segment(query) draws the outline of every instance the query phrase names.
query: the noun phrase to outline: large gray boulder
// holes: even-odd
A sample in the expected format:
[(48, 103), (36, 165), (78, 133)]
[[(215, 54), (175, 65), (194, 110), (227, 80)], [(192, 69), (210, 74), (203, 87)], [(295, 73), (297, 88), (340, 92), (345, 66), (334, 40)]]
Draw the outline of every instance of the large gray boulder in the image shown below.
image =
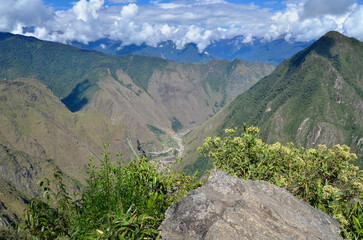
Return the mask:
[(166, 213), (166, 217), (160, 227), (162, 239), (178, 240), (183, 239), (217, 239), (221, 240), (234, 239), (250, 239), (254, 240), (271, 239), (325, 239), (330, 240), (341, 239), (339, 225), (335, 220), (321, 211), (298, 199), (284, 189), (263, 181), (252, 181), (239, 179), (218, 171), (212, 175), (206, 185), (190, 192), (178, 203), (171, 206)]

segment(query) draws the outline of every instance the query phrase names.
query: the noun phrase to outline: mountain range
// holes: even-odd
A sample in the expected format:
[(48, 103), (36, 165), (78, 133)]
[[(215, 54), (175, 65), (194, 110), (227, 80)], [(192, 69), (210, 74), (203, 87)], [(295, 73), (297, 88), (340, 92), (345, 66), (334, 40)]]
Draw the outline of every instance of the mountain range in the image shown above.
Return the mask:
[(222, 107), (259, 80), (273, 71), (274, 66), (263, 63), (252, 63), (237, 59), (233, 61), (223, 60), (213, 60), (204, 64), (179, 63), (158, 58), (133, 55), (110, 55), (100, 52), (84, 50), (71, 46), (8, 33), (0, 33), (0, 145), (2, 152), (0, 171), (0, 185), (4, 193), (0, 199), (3, 206), (1, 211), (3, 224), (13, 221), (22, 213), (18, 211), (28, 198), (38, 194), (36, 183), (40, 178), (51, 176), (54, 168), (60, 170), (67, 176), (68, 186), (76, 189), (85, 184), (85, 177), (89, 156), (94, 156), (94, 163), (98, 165), (105, 140), (111, 145), (107, 151), (114, 153), (121, 151), (125, 160), (145, 154), (149, 159), (173, 159), (183, 151), (180, 141), (181, 135), (202, 123), (213, 115)]
[(114, 55), (118, 55), (133, 54), (143, 56), (152, 56), (179, 62), (204, 63), (214, 59), (226, 59), (232, 61), (237, 58), (254, 63), (255, 61), (267, 63), (276, 66), (283, 61), (283, 60), (292, 56), (299, 51), (309, 46), (313, 42), (290, 42), (282, 38), (271, 41), (265, 41), (262, 39), (256, 39), (250, 42), (245, 42), (243, 36), (237, 36), (230, 39), (223, 39), (213, 42), (202, 51), (199, 50), (196, 44), (192, 43), (186, 44), (181, 50), (171, 41), (162, 42), (155, 46), (149, 46), (144, 43), (140, 45), (130, 44), (132, 45), (123, 45), (122, 41), (119, 41), (105, 38), (90, 42), (86, 44), (77, 41), (71, 42), (71, 45), (84, 49), (99, 51)]
[[(210, 160), (199, 156), (196, 150), (206, 136), (223, 135), (223, 129), (237, 127), (239, 133), (244, 123), (261, 127), (261, 138), (268, 143), (279, 141), (283, 143), (291, 142), (300, 147), (316, 147), (319, 143), (331, 146), (335, 144), (346, 144), (359, 156), (358, 164), (362, 165), (363, 143), (363, 43), (353, 38), (348, 38), (336, 32), (329, 32), (314, 43), (276, 66), (260, 62), (247, 62), (237, 58), (232, 61), (214, 59), (202, 64), (182, 63), (159, 58), (134, 55), (112, 55), (100, 52), (8, 33), (0, 33), (0, 192), (0, 224), (5, 225), (21, 216), (21, 209), (30, 197), (40, 194), (36, 184), (37, 180), (52, 175), (53, 169), (61, 170), (67, 178), (67, 186), (77, 190), (84, 184), (89, 156), (94, 156), (94, 163), (99, 164), (105, 140), (111, 145), (106, 151), (114, 153), (122, 151), (124, 160), (145, 155), (151, 160), (169, 161), (184, 154), (184, 161), (175, 167), (191, 173), (198, 169), (202, 174), (211, 164)], [(262, 44), (253, 51), (243, 47), (228, 51), (229, 41), (224, 41), (219, 47), (212, 45), (216, 52), (230, 56), (240, 51), (255, 56), (260, 48), (261, 58), (279, 61), (287, 55), (277, 55), (272, 58), (263, 52), (267, 45)], [(270, 53), (288, 54), (289, 50), (280, 50), (286, 43), (282, 40), (270, 43)], [(197, 47), (190, 45), (190, 52), (196, 53)], [(295, 52), (300, 47), (292, 46)], [(242, 39), (235, 39), (238, 44)]]

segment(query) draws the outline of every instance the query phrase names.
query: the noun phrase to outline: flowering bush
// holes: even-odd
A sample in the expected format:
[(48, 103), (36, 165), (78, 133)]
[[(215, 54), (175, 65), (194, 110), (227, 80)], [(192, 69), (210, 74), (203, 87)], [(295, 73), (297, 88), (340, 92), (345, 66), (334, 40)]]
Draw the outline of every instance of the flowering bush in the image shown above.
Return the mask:
[(227, 173), (244, 179), (257, 180), (264, 180), (281, 187), (285, 188), (299, 198), (307, 202), (313, 206), (324, 211), (332, 216), (340, 222), (342, 227), (342, 234), (346, 237), (359, 239), (363, 237), (363, 211), (361, 203), (363, 199), (363, 171), (359, 171), (358, 167), (350, 163), (357, 158), (355, 154), (349, 152), (349, 147), (342, 145), (337, 145), (329, 149), (323, 145), (319, 145), (317, 149), (296, 148), (292, 143), (284, 145), (278, 142), (274, 144), (267, 144), (257, 137), (259, 133), (258, 127), (245, 127), (240, 136), (235, 136), (235, 129), (225, 129), (226, 136), (223, 140), (219, 137), (206, 138), (202, 147), (198, 149), (202, 155), (215, 159), (214, 165)]

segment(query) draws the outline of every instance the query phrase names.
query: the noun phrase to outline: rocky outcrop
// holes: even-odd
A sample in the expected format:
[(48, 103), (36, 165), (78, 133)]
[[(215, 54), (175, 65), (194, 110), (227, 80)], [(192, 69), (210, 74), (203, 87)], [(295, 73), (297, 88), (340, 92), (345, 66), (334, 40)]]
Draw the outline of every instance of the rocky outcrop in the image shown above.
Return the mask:
[(239, 179), (218, 171), (212, 175), (206, 185), (190, 192), (178, 203), (174, 204), (167, 210), (165, 219), (160, 227), (162, 239), (178, 240), (183, 239), (260, 239), (341, 239), (339, 225), (335, 220), (321, 211), (298, 199), (284, 189), (263, 181), (252, 181)]

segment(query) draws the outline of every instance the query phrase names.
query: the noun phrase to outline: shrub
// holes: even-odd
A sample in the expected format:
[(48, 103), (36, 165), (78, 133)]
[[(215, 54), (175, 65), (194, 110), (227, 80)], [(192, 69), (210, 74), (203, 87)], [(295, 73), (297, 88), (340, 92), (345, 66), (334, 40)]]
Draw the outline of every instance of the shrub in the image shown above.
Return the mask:
[(337, 145), (328, 150), (326, 146), (319, 145), (317, 149), (311, 149), (297, 148), (291, 143), (285, 146), (279, 143), (271, 144), (265, 144), (258, 137), (259, 129), (255, 127), (245, 127), (240, 136), (234, 136), (235, 130), (231, 129), (225, 129), (227, 135), (223, 140), (219, 137), (207, 138), (202, 147), (198, 149), (203, 155), (213, 158), (215, 167), (240, 178), (254, 180), (264, 180), (281, 187), (284, 187), (296, 196), (315, 207), (324, 211), (335, 218), (342, 224), (342, 236), (359, 239), (363, 237), (363, 211), (362, 207), (363, 195), (363, 171), (358, 171), (358, 167), (350, 163), (357, 158), (355, 154), (349, 152), (349, 147)]
[[(72, 239), (155, 239), (159, 234), (157, 230), (163, 219), (166, 209), (172, 204), (180, 200), (184, 194), (197, 186), (194, 182), (195, 177), (189, 177), (154, 163), (147, 161), (144, 157), (140, 160), (134, 159), (125, 165), (121, 161), (121, 154), (117, 154), (119, 159), (116, 164), (111, 164), (110, 153), (104, 152), (102, 166), (98, 169), (92, 162), (90, 158), (88, 184), (80, 196), (69, 194), (62, 180), (62, 173), (58, 171), (54, 174), (55, 179), (51, 182), (47, 180), (40, 182), (45, 202), (38, 199), (33, 199), (28, 206), (23, 226), (27, 233), (40, 239), (55, 239), (61, 237)], [(57, 191), (53, 191), (48, 187), (55, 183)]]

